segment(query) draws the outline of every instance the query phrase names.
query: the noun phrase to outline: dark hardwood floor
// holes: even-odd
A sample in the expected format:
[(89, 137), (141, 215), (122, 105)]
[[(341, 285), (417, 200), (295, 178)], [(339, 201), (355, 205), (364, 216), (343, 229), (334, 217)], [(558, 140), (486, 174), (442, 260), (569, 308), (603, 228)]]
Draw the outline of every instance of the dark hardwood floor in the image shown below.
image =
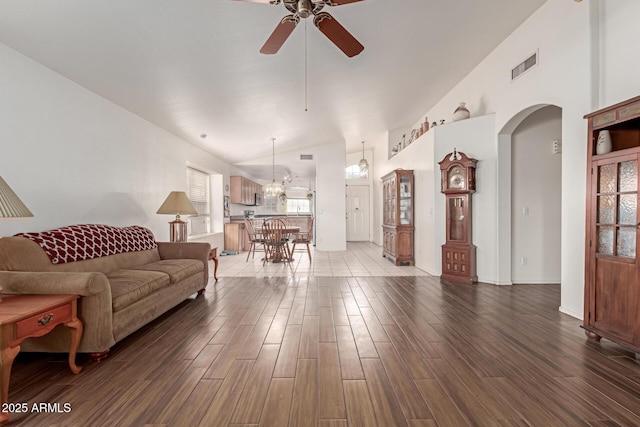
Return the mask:
[[(480, 284), (472, 286), (443, 285), (432, 277), (280, 278), (224, 278), (199, 298), (187, 301), (114, 347), (108, 359), (100, 363), (88, 362), (84, 355), (78, 356), (85, 369), (77, 376), (70, 373), (64, 355), (20, 354), (13, 367), (9, 396), (11, 403), (60, 403), (62, 412), (12, 413), (10, 426), (314, 426), (413, 427), (436, 426), (589, 426), (640, 426), (640, 368), (634, 354), (609, 341), (588, 342), (576, 319), (559, 313), (560, 287), (551, 285), (496, 286)], [(64, 412), (63, 403), (70, 403), (71, 411)]]

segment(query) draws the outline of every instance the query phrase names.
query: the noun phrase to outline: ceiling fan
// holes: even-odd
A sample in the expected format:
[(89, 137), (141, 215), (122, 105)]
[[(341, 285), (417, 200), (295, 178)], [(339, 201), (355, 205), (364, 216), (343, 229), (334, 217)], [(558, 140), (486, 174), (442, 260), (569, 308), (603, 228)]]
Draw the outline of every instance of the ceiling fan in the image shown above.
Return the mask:
[(336, 20), (328, 13), (321, 10), (326, 6), (337, 6), (357, 2), (363, 0), (235, 0), (276, 5), (283, 3), (286, 9), (292, 13), (283, 18), (260, 50), (262, 54), (276, 54), (281, 47), (293, 31), (302, 18), (307, 18), (313, 15), (315, 26), (339, 48), (349, 57), (355, 56), (364, 50), (364, 46), (356, 39)]

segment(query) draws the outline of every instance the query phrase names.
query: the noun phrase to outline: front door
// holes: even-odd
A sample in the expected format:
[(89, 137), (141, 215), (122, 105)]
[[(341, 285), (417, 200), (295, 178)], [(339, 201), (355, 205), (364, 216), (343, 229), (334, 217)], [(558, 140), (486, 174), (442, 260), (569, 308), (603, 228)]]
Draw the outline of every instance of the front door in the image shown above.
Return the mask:
[(592, 201), (591, 212), (593, 212), (590, 227), (590, 257), (592, 261), (589, 273), (591, 282), (590, 291), (593, 292), (589, 309), (589, 323), (599, 329), (607, 331), (615, 331), (619, 338), (629, 340), (637, 327), (633, 326), (640, 317), (637, 310), (640, 308), (639, 275), (640, 270), (637, 262), (638, 242), (637, 236), (639, 220), (638, 213), (638, 172), (639, 154), (630, 154), (595, 161), (592, 170)]
[(348, 185), (346, 193), (346, 219), (347, 241), (370, 241), (370, 206), (369, 185)]

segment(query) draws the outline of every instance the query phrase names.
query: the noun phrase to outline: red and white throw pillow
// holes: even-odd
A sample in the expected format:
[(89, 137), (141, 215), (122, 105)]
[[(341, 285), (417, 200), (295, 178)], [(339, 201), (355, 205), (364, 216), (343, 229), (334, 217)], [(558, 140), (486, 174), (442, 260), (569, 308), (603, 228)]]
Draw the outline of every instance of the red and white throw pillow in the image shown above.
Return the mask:
[(153, 234), (147, 228), (139, 226), (118, 227), (96, 224), (84, 224), (64, 227), (52, 230), (40, 232), (19, 233), (14, 236), (27, 238), (39, 244), (47, 254), (53, 264), (64, 263), (96, 258), (124, 252), (131, 252), (152, 249), (157, 247)]

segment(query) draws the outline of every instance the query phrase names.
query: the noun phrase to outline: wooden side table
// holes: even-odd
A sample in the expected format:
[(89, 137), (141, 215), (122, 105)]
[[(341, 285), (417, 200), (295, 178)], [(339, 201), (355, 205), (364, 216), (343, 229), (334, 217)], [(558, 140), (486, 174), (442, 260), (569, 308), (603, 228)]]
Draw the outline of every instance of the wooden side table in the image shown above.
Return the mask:
[(217, 274), (218, 262), (217, 251), (217, 247), (213, 247), (210, 251), (208, 259), (214, 261), (214, 278), (216, 282), (218, 281)]
[[(71, 344), (68, 361), (71, 371), (75, 374), (80, 373), (81, 367), (76, 366), (75, 359), (83, 328), (82, 322), (77, 318), (77, 305), (78, 295), (3, 295), (0, 304), (0, 405), (8, 402), (8, 390), (12, 364), (20, 349), (20, 343), (26, 338), (43, 336), (53, 330), (56, 325), (63, 324), (71, 330)], [(7, 422), (9, 418), (9, 412), (0, 412), (0, 424)]]

